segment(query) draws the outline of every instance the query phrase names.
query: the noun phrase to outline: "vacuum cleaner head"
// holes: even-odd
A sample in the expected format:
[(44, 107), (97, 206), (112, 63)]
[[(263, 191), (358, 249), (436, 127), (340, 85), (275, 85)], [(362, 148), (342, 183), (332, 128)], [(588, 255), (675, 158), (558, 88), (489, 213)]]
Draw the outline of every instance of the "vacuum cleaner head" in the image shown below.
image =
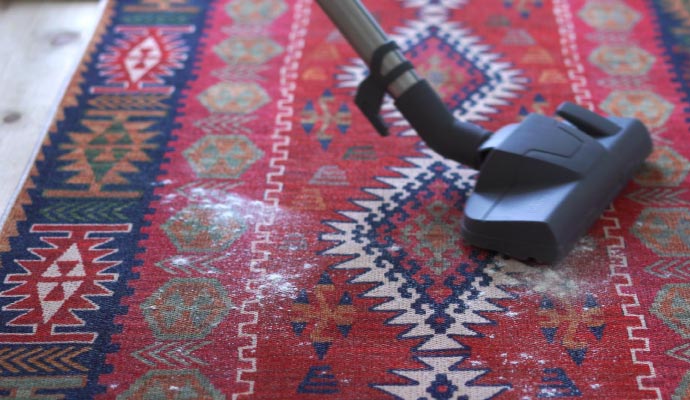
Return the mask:
[(648, 131), (639, 120), (628, 118), (605, 118), (573, 103), (565, 103), (556, 111), (562, 120), (532, 113), (520, 123), (509, 125), (492, 134), (475, 125), (461, 122), (454, 118), (428, 83), (422, 80), (396, 100), (396, 106), (430, 147), (441, 155), (480, 170), (479, 178), (474, 191), (465, 206), (462, 229), (465, 240), (478, 247), (490, 249), (521, 259), (532, 259), (550, 264), (561, 259), (596, 220), (651, 152), (652, 142)]
[(550, 263), (561, 259), (597, 219), (651, 152), (652, 144), (648, 131), (639, 120), (627, 118), (605, 118), (573, 104), (564, 103), (557, 112), (565, 121), (534, 114), (528, 116), (522, 123), (507, 126), (498, 131), (480, 146), (480, 152), (484, 157), (475, 191), (466, 204), (462, 229), (465, 240), (479, 247), (493, 249), (520, 259), (530, 259)]

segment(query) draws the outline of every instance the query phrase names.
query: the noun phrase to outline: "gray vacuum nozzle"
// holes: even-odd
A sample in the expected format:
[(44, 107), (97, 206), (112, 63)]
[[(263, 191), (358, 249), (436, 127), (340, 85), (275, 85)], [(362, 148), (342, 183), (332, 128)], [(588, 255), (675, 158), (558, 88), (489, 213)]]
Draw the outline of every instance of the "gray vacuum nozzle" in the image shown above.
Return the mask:
[(579, 238), (586, 232), (625, 185), (651, 152), (652, 144), (649, 133), (639, 120), (627, 118), (605, 118), (573, 104), (566, 103), (559, 108), (558, 114), (566, 120), (562, 121), (533, 113), (521, 123), (504, 127), (483, 143), (480, 150), (485, 156), (475, 191), (466, 204), (462, 230), (467, 241), (476, 246), (495, 250), (520, 259), (533, 259), (540, 262), (553, 263), (565, 256)]

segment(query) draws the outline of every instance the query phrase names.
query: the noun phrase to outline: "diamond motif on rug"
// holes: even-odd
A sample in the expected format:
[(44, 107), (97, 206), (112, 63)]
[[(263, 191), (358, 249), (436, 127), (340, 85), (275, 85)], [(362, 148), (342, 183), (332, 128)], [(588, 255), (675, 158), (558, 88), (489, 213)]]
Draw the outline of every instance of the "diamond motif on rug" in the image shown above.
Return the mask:
[(91, 92), (96, 93), (120, 94), (125, 93), (141, 93), (172, 94), (175, 90), (175, 86), (166, 83), (166, 78), (174, 75), (174, 70), (183, 68), (188, 56), (189, 50), (181, 36), (195, 32), (195, 26), (165, 27), (156, 28), (150, 27), (140, 27), (118, 26), (115, 31), (123, 37), (114, 44), (110, 45), (106, 53), (101, 56), (99, 62), (100, 75), (106, 78), (104, 86), (91, 86)]
[(14, 260), (19, 270), (6, 276), (0, 298), (3, 302), (2, 312), (9, 321), (0, 333), (0, 341), (6, 343), (23, 342), (33, 340), (39, 343), (93, 343), (98, 336), (97, 332), (90, 331), (84, 316), (101, 310), (96, 298), (107, 298), (113, 296), (112, 284), (118, 281), (120, 275), (117, 268), (122, 262), (112, 258), (118, 256), (118, 250), (111, 247), (114, 236), (131, 232), (131, 224), (84, 224), (78, 225), (56, 224), (35, 224), (30, 231), (40, 236), (43, 247), (32, 247), (28, 249), (32, 257)]
[[(461, 342), (462, 337), (478, 336), (471, 325), (492, 323), (486, 313), (505, 311), (495, 301), (515, 298), (502, 288), (518, 284), (513, 278), (504, 273), (492, 254), (472, 248), (462, 243), (458, 227), (462, 216), (461, 209), (472, 186), (475, 172), (453, 163), (446, 163), (429, 151), (428, 157), (406, 159), (412, 166), (394, 169), (400, 177), (378, 177), (387, 187), (364, 189), (369, 194), (375, 196), (374, 200), (353, 201), (362, 210), (339, 212), (350, 221), (327, 223), (338, 232), (323, 235), (322, 239), (339, 243), (324, 254), (352, 256), (349, 260), (333, 267), (337, 269), (352, 270), (367, 269), (351, 283), (375, 283), (375, 287), (363, 294), (363, 297), (387, 299), (372, 310), (399, 313), (388, 321), (387, 325), (407, 325), (411, 327), (400, 337), (404, 339), (418, 338), (423, 339), (416, 351), (434, 351), (467, 349)], [(445, 204), (447, 209), (439, 210), (439, 203)]]
[[(518, 92), (523, 90), (526, 81), (519, 70), (511, 68), (511, 63), (501, 60), (499, 55), (490, 53), (487, 46), (481, 43), (481, 38), (473, 35), (471, 31), (454, 22), (439, 22), (434, 18), (427, 18), (427, 21), (410, 21), (406, 27), (400, 28), (390, 35), (390, 39), (398, 43), (407, 58), (415, 64), (418, 70), (437, 90), (457, 118), (467, 121), (476, 121), (487, 120), (489, 115), (497, 112), (499, 106), (506, 105), (508, 99), (515, 98)], [(368, 69), (360, 59), (342, 67), (343, 73), (338, 75), (339, 87), (347, 88), (356, 87), (368, 75)], [(390, 100), (383, 105), (383, 115), (388, 123), (399, 126), (409, 126)]]

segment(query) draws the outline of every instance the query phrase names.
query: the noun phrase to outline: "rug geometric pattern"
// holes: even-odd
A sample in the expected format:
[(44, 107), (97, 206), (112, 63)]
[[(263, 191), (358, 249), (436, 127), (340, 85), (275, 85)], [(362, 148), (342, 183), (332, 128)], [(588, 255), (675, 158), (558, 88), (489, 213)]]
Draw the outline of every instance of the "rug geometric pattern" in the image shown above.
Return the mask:
[(70, 84), (30, 176), (4, 224), (0, 240), (0, 398), (235, 399), (517, 399), (528, 398), (649, 399), (690, 399), (690, 260), (690, 147), (685, 137), (690, 125), (690, 10), (681, 0), (385, 0), (364, 2), (458, 117), (495, 130), (532, 112), (551, 114), (562, 101), (572, 101), (598, 112), (641, 118), (651, 130), (656, 148), (643, 167), (565, 259), (556, 265), (533, 265), (470, 246), (460, 236), (459, 222), (478, 173), (432, 153), (387, 99), (382, 111), (392, 137), (380, 138), (352, 102), (356, 86), (368, 70), (313, 0), (114, 0), (109, 3), (93, 41)]

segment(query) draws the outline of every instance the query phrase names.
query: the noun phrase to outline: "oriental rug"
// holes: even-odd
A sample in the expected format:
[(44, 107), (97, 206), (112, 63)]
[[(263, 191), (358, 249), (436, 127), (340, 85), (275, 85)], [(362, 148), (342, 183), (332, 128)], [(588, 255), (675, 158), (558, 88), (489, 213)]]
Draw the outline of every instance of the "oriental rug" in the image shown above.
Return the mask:
[(388, 102), (383, 111), (393, 137), (380, 138), (353, 104), (353, 93), (368, 70), (312, 0), (112, 0), (82, 64), (74, 77), (25, 186), (4, 225), (0, 242), (0, 398), (17, 399), (464, 399), (690, 399), (690, 140), (690, 4), (681, 0), (385, 0), (364, 2), (459, 117), (495, 130), (532, 112), (552, 114), (559, 102), (569, 100), (602, 113), (641, 118), (652, 131), (656, 149), (644, 167), (565, 260), (557, 265), (530, 265), (464, 244), (458, 225), (477, 173), (431, 153)]

